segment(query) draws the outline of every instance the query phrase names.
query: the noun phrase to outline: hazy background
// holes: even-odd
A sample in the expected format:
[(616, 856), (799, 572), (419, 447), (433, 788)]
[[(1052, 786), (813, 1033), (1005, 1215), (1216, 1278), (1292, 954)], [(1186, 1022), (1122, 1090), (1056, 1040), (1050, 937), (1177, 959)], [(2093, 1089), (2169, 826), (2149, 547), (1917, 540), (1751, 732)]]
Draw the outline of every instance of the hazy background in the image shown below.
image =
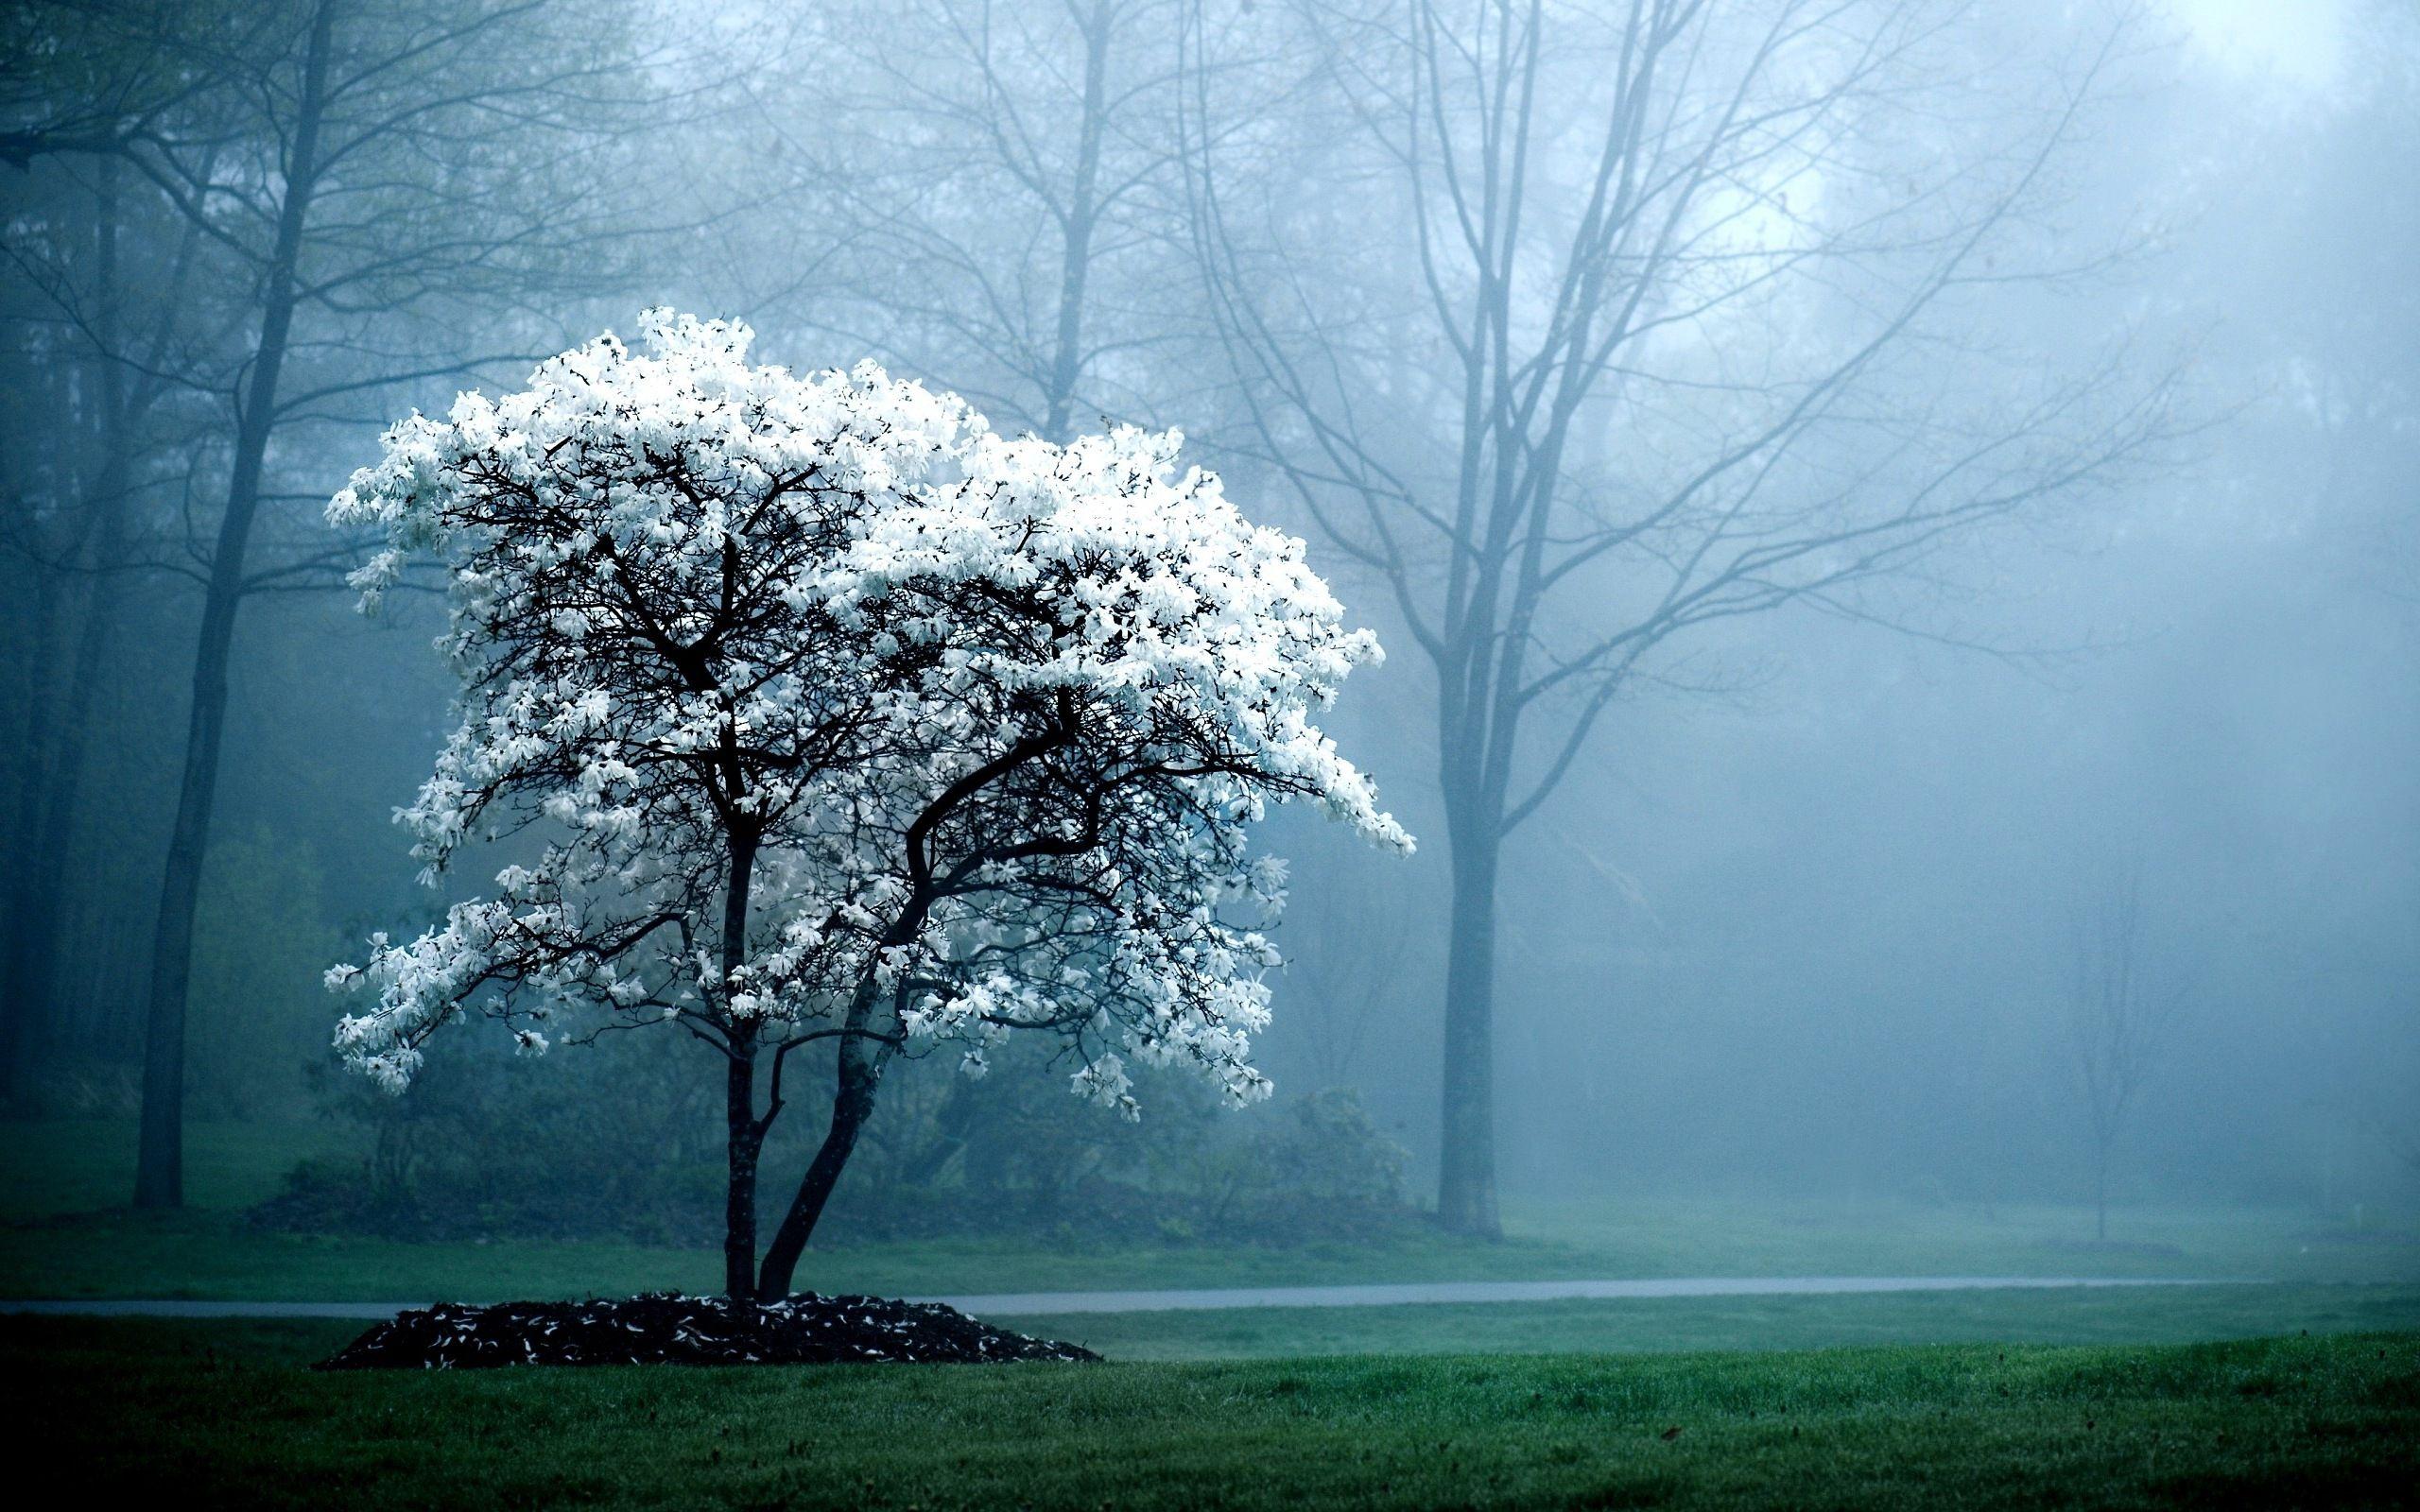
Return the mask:
[[(2113, 1197), (2301, 1205), (2334, 1216), (2420, 1193), (2420, 16), (2400, 1), (2176, 0), (2139, 18), (2048, 232), (2125, 254), (2081, 286), (2011, 286), (1991, 316), (2051, 336), (2140, 330), (2142, 361), (2179, 364), (2186, 427), (2156, 470), (1955, 546), (1920, 636), (1804, 608), (1729, 622), (1690, 651), (1710, 689), (1641, 682), (1616, 703), (1564, 786), (1506, 850), (1497, 1004), (1499, 1157), (1507, 1194), (1806, 1193), (1982, 1202), (2089, 1196), (2089, 1147), (2066, 1035), (2077, 928), (2126, 872), (2140, 879), (2142, 968), (2181, 1004), (2112, 1165)], [(761, 357), (808, 368), (865, 357), (979, 395), (1004, 428), (1043, 422), (951, 325), (970, 285), (933, 278), (906, 299), (867, 269), (912, 269), (873, 233), (937, 142), (838, 98), (885, 89), (880, 73), (837, 65), (813, 35), (741, 7), (687, 5), (645, 24), (680, 92), (631, 154), (658, 225), (616, 249), (613, 286), (452, 303), (419, 328), (470, 351), (488, 324), (540, 351), (665, 302), (757, 323)], [(327, 1098), (325, 965), (431, 906), (387, 816), (423, 776), (447, 718), (431, 598), (366, 624), (326, 585), (250, 597), (236, 631), (219, 799), (197, 927), (189, 1087), (194, 1117), (281, 1116)], [(130, 1109), (156, 894), (175, 792), (199, 592), (175, 560), (216, 452), (177, 442), (149, 453), (144, 549), (95, 574), (47, 564), (22, 530), (0, 566), (13, 787), (56, 691), (56, 635), (92, 581), (121, 615), (93, 700), (48, 1001), (31, 1005), (12, 1099), (30, 1112)], [(1297, 864), (1290, 969), (1262, 1057), (1285, 1096), (1348, 1085), (1410, 1156), (1416, 1197), (1436, 1157), (1445, 867), (1427, 667), (1400, 633), (1382, 588), (1313, 535), (1312, 558), (1396, 654), (1351, 686), (1333, 728), (1425, 846), (1409, 862), (1353, 851), (1322, 825), (1284, 817), (1270, 841)], [(72, 158), (0, 169), (14, 258), (5, 297), (7, 507), (56, 508), (59, 396), (41, 374), (76, 342), (48, 289), (43, 236), (93, 171)], [(1311, 524), (1244, 445), (1214, 366), (1175, 339), (1105, 363), (1078, 409), (1183, 425), (1254, 517)], [(269, 468), (299, 542), (324, 494), (373, 454), (376, 418), (445, 403), (459, 375), (391, 385), (274, 446)], [(1199, 325), (1174, 251), (1116, 272), (1116, 318), (1184, 334)], [(2104, 11), (2015, 4), (1975, 8), (1972, 26), (2048, 45)], [(862, 166), (843, 194), (807, 180), (806, 163)], [(34, 837), (11, 817), (10, 869)]]

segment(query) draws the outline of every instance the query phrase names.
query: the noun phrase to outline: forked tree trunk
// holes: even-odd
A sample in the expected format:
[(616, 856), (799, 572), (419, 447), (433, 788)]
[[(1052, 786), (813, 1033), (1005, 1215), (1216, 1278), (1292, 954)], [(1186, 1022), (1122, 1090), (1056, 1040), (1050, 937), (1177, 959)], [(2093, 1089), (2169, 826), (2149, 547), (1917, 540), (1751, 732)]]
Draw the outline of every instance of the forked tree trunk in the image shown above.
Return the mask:
[(246, 550), (261, 494), (266, 453), (275, 423), (281, 369), (286, 355), (297, 298), (297, 266), (318, 163), (318, 141), (324, 106), (333, 5), (317, 7), (308, 39), (284, 198), (265, 284), (262, 322), (233, 456), (227, 502), (217, 533), (195, 656), (184, 762), (160, 899), (148, 1000), (135, 1203), (138, 1208), (175, 1208), (182, 1203), (182, 1132), (187, 1004), (194, 924), (215, 800), (227, 700), (227, 673), (236, 615), (244, 592)]
[(845, 1023), (855, 1031), (838, 1039), (838, 1083), (829, 1127), (766, 1253), (757, 1279), (757, 1295), (768, 1301), (788, 1296), (796, 1268), (873, 1108), (879, 1082), (888, 1060), (889, 1045), (864, 1034), (880, 990), (870, 983), (860, 990)]

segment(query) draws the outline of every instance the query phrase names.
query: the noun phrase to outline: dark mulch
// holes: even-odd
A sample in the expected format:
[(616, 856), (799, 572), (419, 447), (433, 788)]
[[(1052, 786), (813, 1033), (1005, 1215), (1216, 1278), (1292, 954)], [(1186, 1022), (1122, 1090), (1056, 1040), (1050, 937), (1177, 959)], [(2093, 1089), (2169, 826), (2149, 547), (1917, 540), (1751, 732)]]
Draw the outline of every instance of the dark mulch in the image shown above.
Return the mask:
[(395, 1320), (373, 1327), (318, 1368), (466, 1368), (528, 1365), (732, 1364), (820, 1364), (856, 1362), (983, 1363), (1027, 1361), (1096, 1361), (1100, 1357), (1084, 1348), (1000, 1331), (945, 1305), (911, 1303), (860, 1296), (795, 1295), (781, 1302), (761, 1304), (665, 1293), (608, 1300), (451, 1304), (403, 1312)]

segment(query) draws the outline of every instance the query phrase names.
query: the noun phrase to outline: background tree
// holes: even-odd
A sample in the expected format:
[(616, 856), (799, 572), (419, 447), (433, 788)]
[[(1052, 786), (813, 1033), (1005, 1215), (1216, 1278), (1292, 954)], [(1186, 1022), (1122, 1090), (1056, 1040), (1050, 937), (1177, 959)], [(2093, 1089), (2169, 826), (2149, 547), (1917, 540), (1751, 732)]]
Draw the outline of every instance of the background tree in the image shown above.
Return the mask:
[(2084, 1113), (2092, 1162), (2096, 1241), (2106, 1241), (2108, 1173), (2114, 1149), (2161, 1054), (2187, 994), (2184, 985), (2159, 982), (2149, 960), (2141, 902), (2140, 867), (2131, 864), (2112, 870), (2075, 915), (2072, 965), (2066, 1002), (2066, 1049)]
[[(330, 507), (338, 525), (382, 525), (391, 546), (358, 576), (372, 606), (412, 550), (436, 551), (455, 587), (449, 650), (465, 680), (461, 721), (408, 817), (433, 872), (479, 836), (529, 832), (538, 852), (497, 872), (494, 898), (455, 903), (441, 927), (331, 973), (332, 985), (374, 987), (376, 1006), (340, 1025), (337, 1044), (369, 1074), (400, 1090), (429, 1035), (469, 1005), (505, 1020), (527, 1050), (545, 1049), (547, 1022), (579, 1011), (578, 1035), (673, 1022), (724, 1057), (727, 1116), (726, 1290), (782, 1297), (896, 1056), (955, 1043), (979, 1075), (985, 1048), (1022, 1029), (1057, 1038), (1080, 1093), (1132, 1110), (1124, 1057), (1199, 1067), (1238, 1104), (1266, 1093), (1248, 1038), (1266, 1023), (1268, 941), (1229, 911), (1277, 906), (1282, 868), (1247, 854), (1246, 829), (1269, 802), (1307, 798), (1375, 840), (1409, 844), (1310, 719), (1354, 665), (1377, 654), (1305, 565), (1301, 541), (1246, 525), (1209, 475), (1173, 472), (1174, 439), (1126, 430), (1069, 445), (998, 439), (959, 403), (863, 368), (804, 378), (746, 363), (747, 330), (653, 315), (642, 355), (607, 337), (542, 366), (530, 389), (495, 402), (465, 394), (446, 422), (412, 419)], [(761, 1260), (756, 1259), (756, 1162), (794, 1050), (830, 1040), (837, 1058), (828, 1130)]]
[[(1270, 133), (1233, 138), (1216, 93), (1196, 79), (1193, 225), (1247, 420), (1241, 447), (1279, 472), (1324, 535), (1381, 582), (1434, 675), (1438, 774), (1451, 864), (1438, 1213), (1450, 1229), (1497, 1233), (1494, 1113), (1497, 896), (1509, 837), (1554, 796), (1616, 699), (1649, 685), (1703, 686), (1716, 627), (1792, 605), (1958, 638), (1890, 587), (1934, 589), (1947, 541), (2045, 503), (2110, 484), (2164, 432), (2167, 385), (2108, 352), (2037, 352), (1985, 316), (1981, 296), (2077, 272), (2097, 258), (2049, 260), (2034, 237), (2122, 26), (2025, 77), (1962, 5), (1766, 0), (1745, 7), (1658, 0), (1614, 7), (1377, 0), (1298, 7), (1302, 56), (1320, 60), (1324, 113), (1304, 127), (1304, 168), (1272, 173)], [(1936, 359), (1954, 350), (1960, 377), (1945, 387)]]
[(63, 154), (114, 154), (128, 132), (165, 121), (224, 81), (216, 63), (241, 49), (267, 15), (252, 8), (206, 0), (164, 5), (148, 0), (93, 0), (73, 4), (34, 2), (12, 6), (0, 21), (8, 45), (0, 48), (0, 163), (23, 170), (43, 158)]
[[(174, 4), (101, 7), (130, 43), (99, 60), (54, 51), (64, 73), (42, 97), (65, 102), (11, 137), (11, 155), (65, 154), (116, 160), (151, 202), (182, 217), (201, 240), (230, 339), (209, 379), (219, 424), (201, 464), (217, 481), (218, 505), (160, 563), (196, 578), (201, 590), (182, 774), (159, 895), (148, 995), (137, 1205), (161, 1208), (181, 1202), (185, 1029), (194, 932), (225, 733), (228, 671), (241, 602), (260, 590), (336, 582), (346, 552), (304, 534), (275, 480), (320, 425), (360, 424), (394, 387), (458, 376), (532, 350), (576, 298), (610, 283), (637, 222), (613, 186), (618, 141), (647, 94), (623, 8), (579, 0), (459, 0), (409, 8), (335, 0), (285, 0), (203, 17)], [(81, 6), (35, 7), (70, 39), (94, 29)]]
[(9, 902), (0, 925), (0, 979), (9, 985), (0, 1025), (0, 1076), (17, 1100), (30, 1094), (32, 1061), (60, 1027), (53, 1010), (70, 860), (92, 737), (112, 648), (141, 558), (151, 554), (163, 487), (175, 488), (210, 423), (204, 406), (212, 360), (223, 357), (225, 331), (209, 328), (214, 304), (194, 287), (202, 247), (199, 228), (166, 214), (151, 195), (128, 195), (126, 164), (111, 154), (70, 161), (53, 157), (27, 170), (7, 254), (27, 301), (9, 317), (25, 369), (22, 394), (41, 409), (18, 419), (27, 434), (61, 421), (51, 449), (26, 453), (26, 472), (14, 486), (18, 506), (0, 525), (0, 540), (33, 580), (24, 598), (23, 727), (9, 851), (22, 859), (9, 876)]
[(830, 66), (826, 88), (761, 101), (796, 208), (809, 224), (845, 227), (830, 255), (775, 260), (780, 284), (758, 278), (741, 297), (765, 316), (835, 333), (847, 348), (937, 375), (984, 406), (999, 424), (1060, 441), (1105, 418), (1137, 419), (1168, 412), (1199, 389), (1172, 359), (1199, 337), (1178, 172), (1181, 6), (1172, 0), (1074, 0), (1007, 6), (988, 0), (916, 0), (908, 4), (824, 6), (792, 19), (802, 51)]

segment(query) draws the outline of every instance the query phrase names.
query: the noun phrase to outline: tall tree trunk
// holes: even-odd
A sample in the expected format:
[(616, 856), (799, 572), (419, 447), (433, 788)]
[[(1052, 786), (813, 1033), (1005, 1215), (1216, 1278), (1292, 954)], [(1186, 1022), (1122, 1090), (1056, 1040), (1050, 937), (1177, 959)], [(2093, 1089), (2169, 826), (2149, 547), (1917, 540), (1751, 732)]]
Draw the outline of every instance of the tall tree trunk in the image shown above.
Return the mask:
[(843, 1025), (853, 1031), (838, 1038), (837, 1057), (838, 1083), (829, 1127), (765, 1256), (758, 1277), (758, 1296), (769, 1301), (789, 1294), (794, 1272), (874, 1105), (877, 1088), (889, 1057), (889, 1044), (865, 1034), (882, 989), (870, 981), (859, 988)]
[[(93, 702), (117, 616), (114, 596), (97, 582), (92, 586), (60, 708), (40, 828), (23, 864), (31, 885), (23, 917), (16, 921), (26, 941), (22, 972), (14, 978), (27, 1032), (22, 1054), (10, 1062), (21, 1070), (46, 1042), (55, 1043), (61, 1028), (56, 1005), (63, 905), (67, 892), (67, 864), (78, 808)], [(123, 553), (125, 537), (122, 500), (103, 507), (117, 518), (105, 517), (95, 551), (95, 563), (114, 562)], [(123, 491), (129, 482), (129, 469), (113, 455), (99, 486)]]
[(1113, 22), (1098, 7), (1081, 24), (1087, 43), (1082, 115), (1076, 167), (1067, 209), (1062, 223), (1063, 267), (1044, 429), (1045, 438), (1063, 444), (1069, 438), (1075, 396), (1082, 369), (1082, 328), (1089, 274), (1090, 245), (1096, 227), (1098, 180), (1103, 126), (1106, 60)]
[(182, 1139), (186, 1020), (193, 929), (216, 793), (227, 696), (227, 671), (237, 610), (243, 596), (245, 555), (260, 495), (266, 451), (274, 429), (279, 381), (295, 311), (298, 259), (316, 174), (333, 15), (333, 0), (323, 0), (313, 16), (276, 233), (265, 281), (261, 331), (241, 408), (226, 506), (217, 534), (195, 657), (185, 757), (161, 892), (148, 1001), (135, 1204), (138, 1208), (172, 1208), (182, 1205)]
[[(736, 1300), (755, 1296), (756, 1197), (758, 1161), (766, 1129), (754, 1110), (754, 1074), (758, 1047), (757, 1022), (733, 1017), (728, 1026), (726, 1098), (727, 1134), (726, 1232), (724, 1246), (726, 1295)], [(732, 842), (732, 872), (726, 897), (720, 960), (726, 991), (733, 975), (745, 960), (746, 930), (756, 841), (736, 835)]]
[(1495, 825), (1480, 819), (1451, 827), (1451, 899), (1445, 997), (1438, 1221), (1449, 1231), (1490, 1238), (1501, 1237), (1495, 1173), (1493, 1059), (1496, 888), (1501, 843)]
[(1070, 438), (1075, 397), (1081, 371), (1081, 329), (1092, 228), (1088, 220), (1072, 227), (1065, 251), (1060, 307), (1043, 438), (1063, 445)]
[[(30, 1094), (38, 1082), (32, 1072), (46, 1005), (38, 989), (42, 954), (48, 948), (40, 923), (44, 905), (38, 868), (32, 863), (56, 776), (55, 754), (62, 646), (75, 603), (66, 574), (50, 558), (74, 543), (73, 537), (54, 542), (37, 528), (24, 561), (29, 580), (9, 606), (17, 641), (7, 665), (16, 680), (19, 726), (8, 747), (13, 782), (0, 841), (11, 861), (0, 888), (6, 918), (0, 918), (0, 1075), (10, 1097)], [(23, 375), (25, 385), (42, 389), (41, 412), (63, 415), (76, 427), (88, 412), (73, 364), (53, 361)], [(55, 487), (69, 497), (83, 497), (90, 453), (70, 443), (58, 447), (64, 464)]]
[(43, 765), (39, 821), (22, 860), (25, 899), (11, 919), (13, 1036), (7, 1058), (9, 1093), (20, 1096), (27, 1090), (31, 1062), (60, 1032), (55, 1003), (68, 851), (78, 804), (92, 705), (117, 615), (118, 600), (97, 575), (117, 563), (125, 548), (133, 450), (125, 369), (118, 353), (120, 294), (117, 278), (117, 159), (104, 156), (96, 166), (95, 339), (102, 356), (96, 365), (97, 420), (93, 443), (99, 459), (85, 503), (95, 519), (82, 558), (86, 572), (83, 614), (55, 717), (48, 721), (49, 751)]
[[(51, 682), (61, 614), (57, 572), (45, 563), (32, 563), (33, 591), (20, 605), (26, 622), (18, 668), (23, 683), (24, 727), (15, 744), (17, 788), (8, 819), (8, 837), (13, 855), (32, 852), (50, 786)], [(5, 936), (0, 936), (0, 1057), (5, 1057), (6, 1088), (12, 1096), (30, 1091), (34, 1081), (30, 1069), (41, 1009), (35, 995), (39, 955), (46, 947), (36, 925), (44, 902), (37, 896), (38, 877), (30, 864), (9, 867)]]
[(762, 1141), (753, 1111), (754, 1067), (758, 1057), (754, 1024), (734, 1024), (728, 1054), (726, 1088), (727, 1146), (726, 1229), (723, 1248), (725, 1268), (724, 1292), (735, 1300), (755, 1296), (756, 1199), (757, 1171)]

